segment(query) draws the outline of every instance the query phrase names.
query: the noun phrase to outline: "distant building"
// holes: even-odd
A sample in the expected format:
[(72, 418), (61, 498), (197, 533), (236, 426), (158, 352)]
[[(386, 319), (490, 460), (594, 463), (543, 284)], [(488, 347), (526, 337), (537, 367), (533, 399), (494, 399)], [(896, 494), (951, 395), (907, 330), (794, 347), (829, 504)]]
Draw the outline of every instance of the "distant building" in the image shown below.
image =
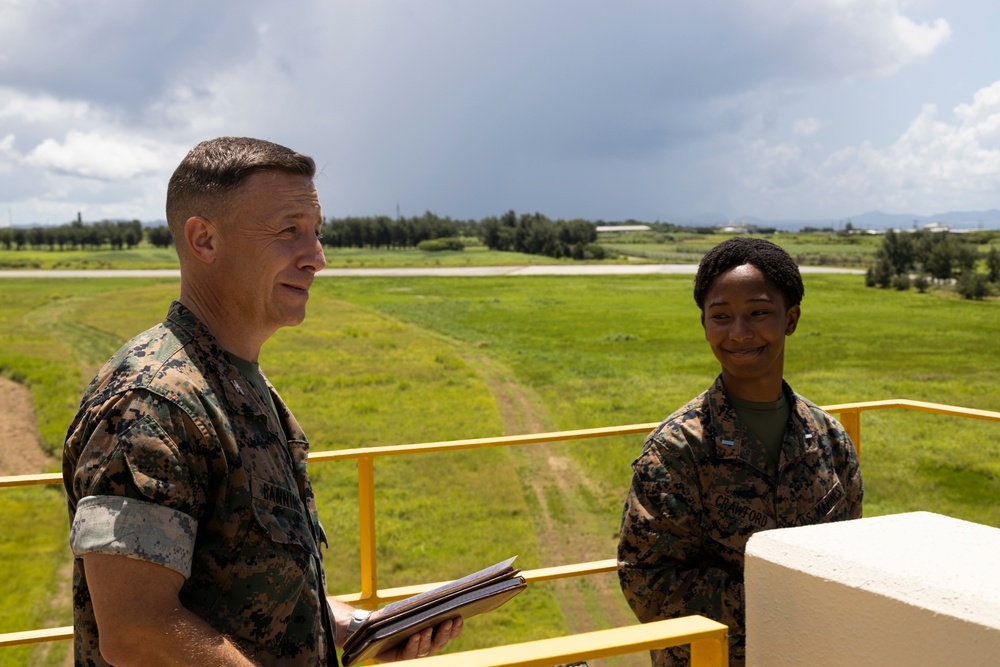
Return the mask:
[(963, 230), (954, 230), (954, 225), (937, 221), (934, 221), (924, 224), (919, 230), (915, 221), (913, 228), (896, 228), (892, 230), (896, 233), (915, 233), (919, 231), (932, 232), (930, 233), (947, 232), (959, 232)]
[(611, 233), (632, 232), (649, 231), (652, 229), (647, 225), (600, 225), (595, 228), (598, 233), (608, 232)]
[(953, 225), (935, 221), (923, 225), (923, 230), (930, 232), (949, 232), (953, 230)]
[(734, 223), (731, 219), (727, 224), (721, 225), (717, 227), (718, 231), (725, 233), (731, 233), (748, 234), (752, 231), (746, 221), (744, 220), (738, 223)]

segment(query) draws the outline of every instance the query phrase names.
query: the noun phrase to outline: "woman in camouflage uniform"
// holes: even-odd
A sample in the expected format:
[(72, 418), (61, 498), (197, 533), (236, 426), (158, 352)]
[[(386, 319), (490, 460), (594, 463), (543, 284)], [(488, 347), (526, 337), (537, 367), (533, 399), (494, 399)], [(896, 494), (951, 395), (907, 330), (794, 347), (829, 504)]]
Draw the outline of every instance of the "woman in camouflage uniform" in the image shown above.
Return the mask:
[[(623, 512), (618, 552), (619, 579), (626, 598), (641, 622), (699, 614), (729, 625), (731, 666), (741, 667), (745, 661), (743, 568), (745, 544), (753, 533), (760, 530), (860, 518), (863, 492), (857, 453), (838, 421), (792, 390), (783, 378), (784, 340), (796, 330), (804, 288), (797, 266), (787, 252), (766, 240), (738, 237), (719, 244), (703, 258), (697, 273), (694, 292), (706, 338), (723, 370), (709, 389), (672, 414), (647, 437), (640, 457), (633, 463), (634, 474)], [(651, 651), (654, 667), (688, 665), (687, 647)]]

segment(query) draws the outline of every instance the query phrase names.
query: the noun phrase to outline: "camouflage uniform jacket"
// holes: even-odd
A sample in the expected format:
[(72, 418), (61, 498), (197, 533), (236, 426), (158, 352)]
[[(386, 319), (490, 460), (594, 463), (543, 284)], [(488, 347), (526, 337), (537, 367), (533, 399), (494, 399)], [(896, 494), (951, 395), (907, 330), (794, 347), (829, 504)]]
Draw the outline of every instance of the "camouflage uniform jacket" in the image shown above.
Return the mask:
[(161, 564), (186, 577), (179, 594), (182, 605), (240, 646), (258, 665), (311, 666), (337, 665), (319, 543), (325, 541), (306, 467), (308, 443), (299, 425), (269, 384), (277, 415), (234, 366), (206, 327), (186, 307), (174, 302), (165, 321), (134, 338), (116, 353), (89, 385), (64, 445), (63, 476), (68, 498), (74, 566), (74, 639), (77, 665), (106, 665), (98, 650), (98, 634), (81, 556), (89, 552), (122, 555)]
[[(863, 490), (856, 450), (839, 422), (783, 384), (791, 408), (777, 471), (768, 472), (763, 445), (740, 421), (727, 399), (720, 376), (709, 389), (670, 416), (646, 438), (641, 456), (633, 463), (633, 481), (623, 509), (618, 551), (618, 572), (623, 593), (640, 622), (699, 614), (729, 625), (731, 665), (744, 665), (745, 635), (743, 588), (744, 550), (749, 536), (760, 530), (860, 518)], [(652, 651), (655, 667), (688, 665), (688, 648)]]

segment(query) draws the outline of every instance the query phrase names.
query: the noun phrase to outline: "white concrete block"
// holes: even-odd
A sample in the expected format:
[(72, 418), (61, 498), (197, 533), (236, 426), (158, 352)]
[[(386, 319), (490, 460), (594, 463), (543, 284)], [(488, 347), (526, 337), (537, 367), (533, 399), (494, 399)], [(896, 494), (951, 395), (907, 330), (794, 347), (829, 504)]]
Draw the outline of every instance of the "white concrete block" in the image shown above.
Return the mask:
[(1000, 529), (922, 511), (846, 522), (759, 532), (747, 543), (745, 577), (748, 667), (939, 667), (1000, 667)]

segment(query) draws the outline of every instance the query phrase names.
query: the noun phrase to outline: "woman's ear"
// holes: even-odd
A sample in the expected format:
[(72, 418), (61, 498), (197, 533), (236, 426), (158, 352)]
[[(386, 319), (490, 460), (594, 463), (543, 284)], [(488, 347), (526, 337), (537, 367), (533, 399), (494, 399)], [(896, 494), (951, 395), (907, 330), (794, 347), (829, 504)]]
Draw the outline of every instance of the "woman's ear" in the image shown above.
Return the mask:
[(785, 334), (786, 336), (791, 335), (795, 332), (801, 313), (800, 307), (796, 305), (789, 309), (786, 315), (786, 329)]
[(215, 261), (220, 240), (217, 228), (210, 220), (201, 216), (192, 216), (184, 223), (184, 235), (188, 248), (189, 253), (203, 263), (210, 264)]

